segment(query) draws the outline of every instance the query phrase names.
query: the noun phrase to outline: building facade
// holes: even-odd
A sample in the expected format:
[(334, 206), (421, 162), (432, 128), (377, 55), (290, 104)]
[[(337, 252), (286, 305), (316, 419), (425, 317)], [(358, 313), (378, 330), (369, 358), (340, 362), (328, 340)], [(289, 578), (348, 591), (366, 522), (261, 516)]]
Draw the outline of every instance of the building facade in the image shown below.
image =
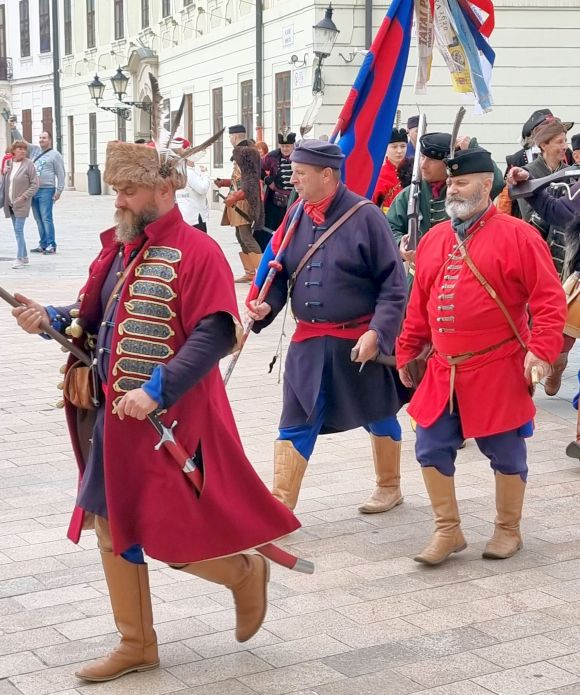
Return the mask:
[(0, 0), (0, 115), (0, 146), (3, 152), (7, 142), (6, 121), (10, 114), (16, 115), (24, 137), (30, 142), (37, 140), (39, 134), (43, 131), (54, 132), (54, 110), (51, 0)]
[[(184, 94), (186, 106), (182, 135), (198, 144), (223, 126), (243, 121), (251, 135), (275, 146), (277, 130), (284, 124), (297, 131), (311, 102), (314, 64), (312, 26), (323, 17), (327, 4), (321, 0), (262, 0), (262, 40), (257, 42), (255, 0), (59, 0), (63, 152), (72, 187), (86, 191), (88, 165), (103, 165), (107, 140), (149, 138), (149, 71), (158, 77), (168, 115), (176, 110)], [(580, 93), (574, 68), (580, 63), (580, 0), (495, 0), (496, 28), (491, 41), (497, 55), (492, 84), (495, 106), (492, 113), (476, 117), (469, 108), (463, 131), (477, 136), (499, 161), (516, 149), (522, 124), (535, 108), (548, 106), (563, 119), (580, 121)], [(357, 0), (333, 2), (334, 21), (340, 32), (335, 48), (323, 67), (324, 97), (311, 137), (329, 134), (362, 61), (365, 42), (365, 5)], [(417, 48), (412, 46), (401, 102), (402, 121), (417, 111), (417, 103), (427, 112), (430, 130), (449, 130), (459, 104), (465, 99), (451, 90), (449, 72), (437, 55), (426, 95), (418, 97), (412, 91)], [(202, 162), (209, 167), (213, 178), (230, 174), (230, 149), (227, 137), (208, 150)], [(118, 103), (109, 80), (120, 66), (129, 79), (124, 102), (136, 102), (144, 108)], [(45, 97), (33, 94), (25, 104), (33, 113), (33, 134), (43, 120), (39, 109)], [(87, 85), (97, 76), (106, 85), (102, 101), (97, 106), (91, 101)], [(373, 7), (373, 34), (385, 15), (385, 4)], [(26, 109), (20, 95), (12, 108), (18, 115)], [(39, 0), (30, 1), (31, 15), (38, 15)], [(32, 42), (41, 66), (40, 41)], [(263, 74), (257, 83), (257, 57)], [(11, 7), (22, 3), (10, 0)]]

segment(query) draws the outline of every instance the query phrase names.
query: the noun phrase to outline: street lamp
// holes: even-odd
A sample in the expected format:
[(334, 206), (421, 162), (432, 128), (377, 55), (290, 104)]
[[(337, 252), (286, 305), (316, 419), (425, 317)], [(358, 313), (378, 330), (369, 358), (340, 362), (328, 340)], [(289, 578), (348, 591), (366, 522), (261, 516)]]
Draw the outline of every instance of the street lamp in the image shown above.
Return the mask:
[(89, 93), (91, 98), (99, 109), (114, 113), (125, 120), (129, 120), (131, 116), (129, 108), (123, 107), (116, 107), (100, 106), (98, 102), (102, 100), (105, 89), (105, 86), (96, 73), (92, 82), (88, 84)]
[(88, 86), (91, 98), (95, 103), (98, 108), (117, 114), (125, 120), (131, 119), (131, 111), (128, 107), (133, 106), (147, 112), (151, 117), (151, 102), (139, 102), (123, 100), (123, 96), (127, 93), (129, 78), (119, 66), (117, 71), (110, 79), (113, 90), (118, 100), (124, 106), (120, 107), (111, 107), (99, 106), (99, 102), (103, 97), (105, 86), (96, 74), (94, 79)]
[(123, 72), (119, 66), (114, 76), (110, 79), (113, 89), (119, 101), (122, 101), (123, 96), (127, 93), (127, 90), (129, 79)]
[(340, 32), (332, 20), (333, 11), (331, 3), (325, 11), (325, 16), (317, 24), (313, 25), (313, 50), (316, 57), (316, 61), (313, 86), (312, 90), (313, 94), (318, 94), (323, 92), (323, 84), (321, 71), (323, 60), (330, 55)]

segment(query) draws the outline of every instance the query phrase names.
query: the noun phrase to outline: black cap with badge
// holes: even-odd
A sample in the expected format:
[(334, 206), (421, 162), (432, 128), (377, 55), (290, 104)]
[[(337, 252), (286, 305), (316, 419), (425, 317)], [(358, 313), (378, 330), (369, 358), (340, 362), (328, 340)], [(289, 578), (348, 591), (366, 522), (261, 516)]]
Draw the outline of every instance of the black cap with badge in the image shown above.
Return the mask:
[(477, 173), (495, 173), (494, 164), (490, 152), (480, 147), (476, 147), (465, 150), (458, 150), (453, 158), (447, 159), (445, 161), (448, 176), (454, 177)]

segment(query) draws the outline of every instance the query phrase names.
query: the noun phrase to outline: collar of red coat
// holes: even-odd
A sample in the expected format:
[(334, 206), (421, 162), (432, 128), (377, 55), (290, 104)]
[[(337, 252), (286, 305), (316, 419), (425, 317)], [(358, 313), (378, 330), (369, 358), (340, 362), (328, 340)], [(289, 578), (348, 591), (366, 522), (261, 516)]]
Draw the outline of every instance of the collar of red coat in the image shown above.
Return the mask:
[[(175, 232), (175, 226), (183, 222), (183, 218), (176, 204), (170, 211), (153, 222), (145, 228), (145, 236), (151, 243), (160, 244), (163, 242), (168, 242)], [(116, 227), (112, 227), (101, 233), (100, 238), (103, 248), (117, 247), (121, 244), (115, 240), (115, 233)]]

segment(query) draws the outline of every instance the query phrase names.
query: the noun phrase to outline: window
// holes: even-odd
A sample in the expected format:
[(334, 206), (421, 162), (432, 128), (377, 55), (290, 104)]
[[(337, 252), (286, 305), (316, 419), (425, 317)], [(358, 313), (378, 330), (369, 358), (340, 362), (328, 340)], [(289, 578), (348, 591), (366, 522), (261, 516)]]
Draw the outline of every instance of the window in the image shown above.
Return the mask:
[(291, 119), (291, 71), (286, 71), (275, 75), (275, 97), (276, 119), (275, 126), (277, 134), (284, 127), (289, 127)]
[(42, 132), (48, 132), (52, 137), (53, 127), (53, 114), (52, 107), (44, 107), (42, 110)]
[(248, 137), (253, 137), (253, 84), (252, 79), (241, 82), (240, 86), (241, 90), (241, 123), (245, 126)]
[(183, 5), (184, 7), (189, 6), (193, 4), (193, 0), (183, 0)]
[(126, 121), (125, 117), (124, 119), (121, 114), (117, 114), (117, 140), (125, 142), (127, 138), (126, 131)]
[(150, 19), (149, 0), (141, 0), (141, 29), (145, 29), (149, 27), (150, 23)]
[(40, 49), (40, 53), (46, 53), (51, 51), (50, 3), (50, 0), (39, 0), (39, 27)]
[(124, 38), (124, 4), (123, 0), (114, 0), (114, 34), (115, 40), (119, 40)]
[(19, 10), (20, 12), (20, 33), (21, 57), (30, 57), (30, 33), (29, 10), (29, 4), (28, 0), (20, 0)]
[(70, 55), (73, 53), (72, 48), (72, 17), (71, 0), (64, 0), (64, 10), (63, 14), (64, 22), (64, 49), (65, 55)]
[[(212, 109), (213, 131), (215, 134), (223, 129), (223, 92), (221, 87), (212, 89)], [(223, 138), (219, 138), (213, 145), (213, 166), (219, 168), (223, 167)]]
[(87, 38), (87, 48), (93, 48), (96, 46), (95, 5), (95, 0), (86, 0), (86, 16)]
[(31, 109), (22, 109), (22, 117), (21, 121), (22, 125), (22, 134), (24, 139), (28, 142), (32, 142), (32, 113)]
[(91, 112), (93, 113), (89, 113), (89, 164), (97, 164), (97, 116), (95, 112)]
[(5, 5), (0, 5), (0, 58), (6, 59), (6, 30), (5, 9)]
[(162, 16), (163, 18), (168, 17), (171, 13), (171, 0), (162, 0)]

